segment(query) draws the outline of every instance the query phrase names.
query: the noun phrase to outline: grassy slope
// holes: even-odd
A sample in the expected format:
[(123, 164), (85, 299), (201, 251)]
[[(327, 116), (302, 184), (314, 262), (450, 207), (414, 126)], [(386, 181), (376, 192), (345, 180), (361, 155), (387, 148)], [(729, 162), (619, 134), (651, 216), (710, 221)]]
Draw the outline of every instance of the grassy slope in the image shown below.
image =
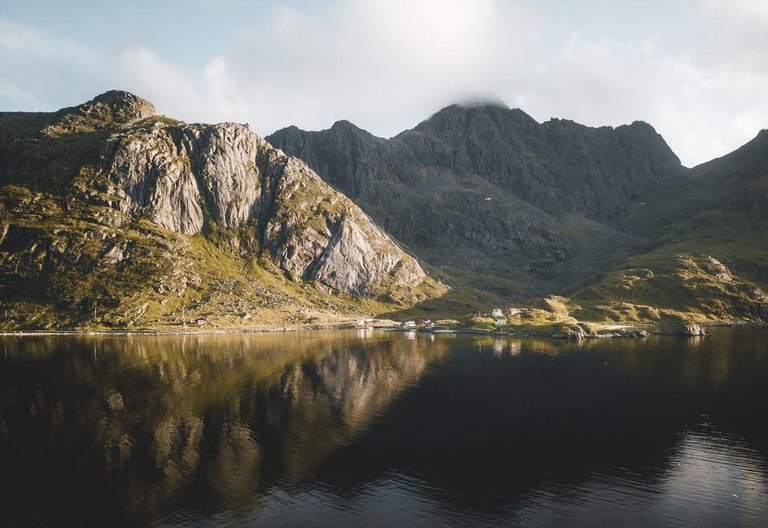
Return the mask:
[[(570, 224), (575, 238), (583, 241), (579, 264), (586, 269), (591, 264), (593, 269), (608, 268), (583, 284), (565, 291), (569, 297), (563, 300), (564, 311), (536, 302), (516, 302), (502, 296), (466, 288), (457, 288), (446, 296), (408, 310), (399, 315), (434, 318), (461, 315), (467, 316), (473, 312), (489, 312), (492, 307), (524, 306), (529, 309), (508, 321), (514, 330), (538, 333), (560, 333), (579, 321), (599, 323), (655, 323), (666, 316), (707, 323), (740, 322), (761, 322), (768, 314), (768, 260), (765, 256), (768, 245), (768, 222), (752, 220), (739, 213), (716, 208), (670, 224), (658, 236), (630, 239), (616, 251), (601, 251), (590, 238), (589, 226), (576, 219)], [(467, 323), (478, 328), (493, 329), (492, 321), (476, 322), (466, 318)], [(645, 248), (640, 251), (631, 252), (633, 248)]]
[(589, 320), (637, 321), (644, 322), (656, 320), (660, 314), (677, 314), (697, 322), (760, 321), (766, 315), (764, 306), (768, 301), (765, 293), (768, 282), (768, 265), (765, 258), (765, 251), (768, 246), (768, 230), (765, 224), (751, 224), (740, 215), (719, 211), (712, 211), (687, 220), (671, 225), (654, 249), (630, 257), (590, 285), (575, 292), (572, 296), (573, 300), (582, 307), (577, 313), (577, 317)]
[[(94, 215), (115, 213), (111, 209), (85, 205), (76, 213), (59, 211), (53, 198), (18, 187), (6, 188), (1, 192), (6, 199), (0, 208), (0, 233), (5, 233), (0, 248), (0, 275), (3, 283), (0, 305), (0, 330), (67, 328), (90, 329), (128, 328), (135, 329), (176, 329), (199, 318), (208, 319), (205, 328), (225, 328), (337, 323), (363, 314), (370, 315), (390, 311), (396, 306), (366, 298), (323, 294), (310, 283), (289, 281), (267, 258), (241, 258), (223, 250), (202, 235), (188, 237), (170, 232), (142, 219), (116, 230), (93, 220)], [(127, 256), (121, 261), (109, 255), (116, 247)]]

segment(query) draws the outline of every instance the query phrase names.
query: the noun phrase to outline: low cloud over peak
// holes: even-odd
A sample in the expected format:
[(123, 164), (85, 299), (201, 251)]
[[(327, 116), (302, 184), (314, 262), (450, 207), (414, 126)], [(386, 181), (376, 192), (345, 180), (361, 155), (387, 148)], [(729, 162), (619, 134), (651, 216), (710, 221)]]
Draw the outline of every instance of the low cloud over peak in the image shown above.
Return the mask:
[[(693, 165), (737, 148), (768, 125), (768, 107), (760, 103), (768, 86), (768, 41), (763, 2), (706, 0), (677, 3), (674, 7), (652, 1), (625, 10), (599, 0), (579, 4), (501, 0), (460, 1), (456, 0), (341, 0), (320, 5), (300, 1), (247, 3), (233, 0), (220, 7), (203, 2), (181, 10), (175, 5), (152, 6), (164, 26), (125, 15), (124, 23), (117, 24), (108, 9), (81, 15), (78, 23), (60, 23), (39, 7), (8, 6), (0, 23), (0, 65), (5, 73), (0, 85), (0, 108), (7, 110), (50, 110), (80, 102), (114, 86), (140, 93), (155, 103), (159, 112), (190, 121), (246, 121), (262, 134), (293, 124), (305, 129), (323, 129), (340, 119), (347, 119), (379, 136), (393, 136), (453, 102), (493, 101), (520, 108), (540, 122), (558, 116), (594, 126), (648, 121), (659, 131), (687, 165)], [(111, 33), (92, 30), (110, 22)]]

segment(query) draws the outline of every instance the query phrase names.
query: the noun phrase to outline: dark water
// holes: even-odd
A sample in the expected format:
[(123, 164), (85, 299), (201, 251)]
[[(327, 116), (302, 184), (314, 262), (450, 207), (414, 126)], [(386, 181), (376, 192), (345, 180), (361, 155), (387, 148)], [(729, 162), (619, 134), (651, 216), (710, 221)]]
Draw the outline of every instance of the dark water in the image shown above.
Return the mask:
[(768, 526), (768, 330), (761, 329), (722, 330), (704, 339), (603, 340), (580, 343), (445, 335), (340, 332), (270, 335), (159, 337), (0, 337), (0, 525), (58, 525), (449, 526)]

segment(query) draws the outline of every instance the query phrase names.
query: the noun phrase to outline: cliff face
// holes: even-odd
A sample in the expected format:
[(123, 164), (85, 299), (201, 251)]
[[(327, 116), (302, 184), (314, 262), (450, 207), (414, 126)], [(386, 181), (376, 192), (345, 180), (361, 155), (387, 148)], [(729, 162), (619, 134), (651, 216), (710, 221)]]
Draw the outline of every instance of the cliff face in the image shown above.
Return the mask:
[(477, 174), (526, 201), (556, 215), (573, 211), (598, 220), (619, 220), (625, 212), (627, 203), (640, 197), (644, 188), (685, 172), (677, 157), (650, 125), (640, 122), (618, 127), (591, 128), (567, 120), (553, 119), (541, 125), (521, 110), (491, 105), (470, 107), (454, 105), (442, 110), (413, 129), (395, 137), (412, 149), (416, 158), (444, 168)]
[(286, 156), (250, 131), (247, 126), (235, 124), (170, 126), (154, 122), (115, 133), (106, 142), (96, 180), (110, 182), (105, 192), (115, 195), (114, 207), (130, 216), (144, 216), (167, 229), (188, 235), (200, 234), (208, 221), (225, 228), (244, 228), (254, 231), (260, 247), (269, 251), (280, 267), (296, 279), (315, 280), (331, 288), (355, 295), (377, 295), (383, 283), (406, 284), (422, 281), (426, 276), (418, 263), (407, 255), (356, 206), (340, 193), (329, 187), (302, 161)]
[[(326, 294), (348, 294), (408, 303), (419, 299), (418, 289), (430, 282), (422, 268), (345, 196), (324, 183), (303, 161), (285, 155), (249, 130), (247, 126), (230, 123), (215, 125), (187, 124), (155, 116), (152, 104), (125, 92), (108, 92), (85, 104), (51, 114), (3, 114), (0, 119), (6, 143), (0, 150), (0, 192), (4, 201), (0, 258), (11, 277), (10, 262), (41, 261), (34, 279), (43, 280), (63, 263), (47, 258), (56, 242), (41, 227), (47, 223), (90, 222), (110, 245), (89, 250), (129, 266), (133, 241), (116, 244), (112, 238), (124, 236), (147, 220), (161, 238), (163, 229), (183, 246), (190, 246), (184, 237), (199, 237), (236, 259), (245, 270), (253, 260), (264, 259), (297, 285), (310, 283)], [(30, 203), (47, 205), (31, 216)], [(4, 242), (10, 231), (17, 247)], [(31, 238), (32, 249), (23, 238)], [(200, 275), (207, 273), (201, 263)]]
[[(493, 105), (451, 106), (391, 139), (378, 138), (342, 120), (323, 132), (304, 132), (293, 126), (267, 137), (274, 145), (306, 160), (324, 179), (352, 197), (362, 208), (427, 262), (445, 272), (457, 284), (491, 292), (518, 301), (554, 292), (572, 297), (584, 308), (578, 317), (606, 320), (651, 320), (668, 310), (700, 321), (747, 320), (763, 317), (768, 270), (765, 263), (768, 165), (768, 133), (764, 132), (736, 152), (693, 169), (684, 168), (659, 134), (649, 125), (639, 121), (626, 126), (593, 128), (557, 118), (540, 124), (522, 111)], [(706, 273), (695, 263), (720, 262), (733, 272), (733, 280)], [(647, 271), (651, 279), (634, 280), (638, 269)]]
[(307, 133), (293, 126), (276, 132), (267, 139), (279, 148), (304, 159), (331, 183), (344, 190), (349, 196), (367, 201), (378, 198), (375, 192), (377, 181), (412, 183), (425, 168), (440, 170), (442, 179), (463, 174), (478, 175), (503, 191), (555, 215), (574, 212), (599, 220), (616, 221), (626, 214), (626, 203), (642, 198), (642, 193), (647, 187), (687, 173), (676, 156), (650, 125), (640, 122), (618, 127), (590, 128), (570, 121), (556, 119), (540, 124), (521, 110), (491, 105), (477, 106), (453, 105), (442, 110), (429, 119), (389, 140), (375, 137), (347, 122), (337, 122), (330, 130)]
[(410, 246), (420, 257), (452, 274), (457, 271), (475, 285), (487, 288), (489, 275), (507, 281), (502, 287), (506, 292), (535, 294), (580, 283), (611, 262), (615, 254), (627, 252), (641, 243), (642, 229), (624, 229), (625, 220), (665, 182), (688, 180), (688, 171), (651, 126), (640, 122), (616, 128), (591, 128), (559, 119), (540, 124), (522, 111), (490, 105), (474, 106), (450, 105), (414, 128), (389, 139), (378, 138), (343, 120), (322, 132), (305, 132), (291, 126), (267, 137), (274, 145), (305, 160), (325, 180), (347, 194), (387, 230)]

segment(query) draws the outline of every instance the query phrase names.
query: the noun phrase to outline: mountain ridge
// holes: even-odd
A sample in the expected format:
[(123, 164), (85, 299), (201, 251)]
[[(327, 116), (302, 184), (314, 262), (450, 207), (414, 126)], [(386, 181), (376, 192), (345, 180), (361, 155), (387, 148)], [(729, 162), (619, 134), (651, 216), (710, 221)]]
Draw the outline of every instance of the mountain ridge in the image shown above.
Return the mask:
[[(743, 224), (742, 205), (759, 200), (760, 192), (735, 193), (726, 185), (713, 186), (701, 168), (687, 169), (652, 126), (642, 120), (615, 127), (590, 127), (556, 117), (540, 124), (523, 111), (491, 105), (450, 105), (410, 129), (388, 139), (378, 138), (349, 123), (316, 132), (305, 132), (293, 126), (266, 136), (277, 147), (306, 160), (321, 177), (353, 198), (360, 206), (424, 260), (454, 279), (454, 286), (481, 289), (509, 298), (511, 303), (551, 293), (573, 295), (591, 305), (618, 306), (626, 299), (641, 302), (620, 287), (608, 286), (598, 295), (581, 290), (622, 275), (621, 267), (648, 254), (669, 285), (680, 281), (674, 277), (699, 274), (710, 258), (731, 262), (751, 280), (765, 285), (768, 278), (747, 248), (765, 237), (762, 230), (754, 227), (736, 236), (739, 248), (718, 246), (716, 228), (733, 233), (729, 225)], [(762, 296), (743, 298), (723, 285), (716, 285), (732, 306), (722, 313), (740, 312), (737, 317), (754, 317)], [(680, 296), (689, 298), (675, 309), (694, 312), (696, 303), (706, 304), (696, 291), (685, 286)], [(625, 317), (628, 310), (598, 310), (600, 317)], [(654, 292), (646, 301), (666, 309), (660, 292)], [(679, 258), (671, 251), (674, 246), (694, 254)], [(732, 194), (730, 214), (723, 209)], [(705, 238), (712, 232), (708, 245), (695, 240)], [(658, 251), (671, 250), (659, 261)], [(711, 215), (721, 215), (721, 220), (712, 222)]]
[[(586, 130), (591, 135), (617, 134), (613, 149), (623, 154), (625, 137), (638, 133), (650, 142), (661, 139), (650, 126), (637, 124), (617, 129), (584, 127), (557, 120), (541, 125), (522, 111), (495, 106), (467, 107), (452, 104), (411, 129), (388, 139), (375, 137), (350, 123), (318, 132), (304, 132), (295, 127), (286, 128), (267, 137), (276, 146), (307, 161), (326, 181), (357, 201), (387, 230), (418, 252), (421, 245), (442, 235), (428, 228), (420, 228), (427, 220), (412, 216), (414, 210), (449, 209), (455, 211), (471, 208), (464, 217), (469, 228), (463, 238), (481, 254), (488, 245), (531, 260), (530, 247), (549, 247), (548, 254), (542, 256), (548, 267), (574, 245), (557, 224), (557, 216), (572, 214), (598, 218), (617, 214), (624, 204), (620, 202), (607, 206), (615, 190), (607, 189), (598, 196), (586, 189), (585, 196), (570, 196), (563, 188), (577, 184), (568, 180), (574, 175), (595, 180), (588, 171), (577, 172), (560, 159), (570, 150), (581, 156), (585, 147), (567, 136)], [(686, 172), (670, 149), (662, 161), (681, 174)], [(501, 219), (506, 233), (502, 233), (481, 219), (485, 213)], [(566, 137), (559, 152), (545, 142), (550, 135)], [(478, 228), (491, 237), (475, 237), (472, 225), (486, 224)], [(441, 227), (457, 230), (455, 222), (447, 218)], [(503, 207), (495, 207), (494, 196), (507, 202)], [(550, 156), (550, 162), (541, 163), (541, 151)], [(410, 188), (416, 188), (426, 194), (414, 197)], [(438, 265), (452, 257), (445, 255), (437, 258)], [(422, 256), (429, 261), (431, 247)], [(521, 216), (517, 210), (531, 210)], [(530, 280), (529, 276), (522, 274), (522, 280)], [(396, 213), (404, 202), (401, 215)], [(509, 231), (518, 234), (510, 239)]]
[[(336, 300), (346, 309), (385, 311), (386, 302), (397, 306), (434, 295), (443, 288), (429, 278), (419, 264), (350, 200), (324, 183), (303, 161), (285, 155), (243, 125), (228, 123), (214, 125), (188, 124), (156, 115), (153, 105), (127, 92), (111, 91), (81, 105), (46, 114), (0, 114), (0, 134), (8, 140), (0, 149), (0, 271), (4, 280), (0, 300), (12, 314), (5, 325), (30, 324), (28, 311), (36, 312), (37, 326), (91, 324), (101, 303), (101, 323), (109, 326), (137, 320), (126, 315), (138, 305), (143, 317), (151, 307), (157, 320), (170, 324), (186, 314), (200, 312), (220, 280), (234, 284), (222, 298), (232, 305), (222, 312), (234, 322), (246, 316), (249, 321), (264, 297), (285, 297), (283, 318), (304, 310), (317, 311)], [(34, 287), (42, 297), (33, 308), (26, 305), (23, 291)], [(247, 282), (255, 272), (276, 292)], [(224, 269), (215, 267), (205, 253), (227, 263)], [(147, 284), (122, 279), (144, 273)], [(254, 297), (233, 298), (238, 287)], [(148, 258), (140, 267), (139, 253)], [(238, 308), (251, 303), (253, 310)], [(175, 293), (171, 304), (167, 292)]]
[(154, 105), (128, 92), (110, 91), (80, 105), (48, 113), (0, 112), (0, 304), (5, 312), (2, 328), (174, 328), (196, 319), (219, 328), (337, 321), (364, 314), (456, 316), (494, 305), (519, 305), (534, 301), (532, 310), (556, 308), (545, 320), (568, 316), (558, 328), (572, 328), (573, 321), (651, 322), (667, 317), (706, 321), (756, 321), (768, 315), (766, 248), (768, 200), (768, 135), (762, 133), (735, 153), (688, 170), (651, 125), (641, 121), (615, 127), (590, 127), (555, 118), (541, 124), (523, 111), (493, 104), (452, 105), (391, 139), (379, 138), (342, 119), (319, 133), (288, 127), (262, 139), (241, 123), (189, 124), (156, 114)]

